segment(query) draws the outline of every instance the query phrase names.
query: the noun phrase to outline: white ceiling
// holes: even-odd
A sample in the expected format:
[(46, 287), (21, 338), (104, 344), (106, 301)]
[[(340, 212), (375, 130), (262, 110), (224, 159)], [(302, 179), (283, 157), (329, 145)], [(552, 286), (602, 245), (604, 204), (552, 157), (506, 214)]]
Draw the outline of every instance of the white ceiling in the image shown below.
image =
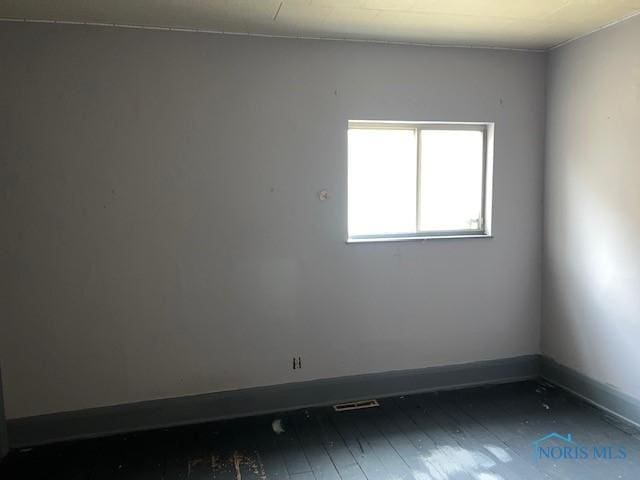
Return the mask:
[(408, 42), (415, 43), (533, 48), (548, 48), (587, 33), (640, 11), (640, 0), (0, 0), (0, 18), (69, 21), (147, 26), (161, 26), (256, 34)]

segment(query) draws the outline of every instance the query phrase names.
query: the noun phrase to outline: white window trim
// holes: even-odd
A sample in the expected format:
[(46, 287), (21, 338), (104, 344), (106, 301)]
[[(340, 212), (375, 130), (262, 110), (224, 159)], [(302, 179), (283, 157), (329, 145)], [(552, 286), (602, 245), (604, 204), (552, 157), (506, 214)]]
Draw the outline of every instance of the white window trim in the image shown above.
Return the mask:
[[(485, 238), (492, 238), (493, 157), (494, 147), (494, 134), (495, 124), (491, 122), (423, 122), (352, 120), (351, 120), (348, 123), (348, 129), (360, 128), (367, 129), (390, 129), (394, 128), (414, 130), (417, 139), (421, 130), (449, 129), (462, 130), (474, 130), (483, 132), (483, 191), (481, 213), (481, 227), (477, 229), (446, 231), (422, 231), (414, 233), (358, 235), (347, 236), (346, 243), (370, 243), (442, 239)], [(420, 174), (420, 143), (418, 139), (416, 150), (417, 182), (419, 182)], [(416, 184), (416, 217), (419, 218), (420, 208), (420, 187)]]

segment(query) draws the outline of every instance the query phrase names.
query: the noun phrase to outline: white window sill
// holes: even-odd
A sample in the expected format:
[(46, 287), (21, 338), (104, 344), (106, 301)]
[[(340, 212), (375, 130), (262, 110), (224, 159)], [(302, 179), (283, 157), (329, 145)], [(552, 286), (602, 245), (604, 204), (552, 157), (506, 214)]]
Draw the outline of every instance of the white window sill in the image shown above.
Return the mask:
[(493, 238), (493, 235), (479, 233), (477, 234), (444, 235), (407, 236), (397, 236), (387, 237), (383, 236), (377, 237), (349, 238), (346, 241), (347, 244), (370, 243), (391, 242), (419, 241), (457, 239), (464, 239)]

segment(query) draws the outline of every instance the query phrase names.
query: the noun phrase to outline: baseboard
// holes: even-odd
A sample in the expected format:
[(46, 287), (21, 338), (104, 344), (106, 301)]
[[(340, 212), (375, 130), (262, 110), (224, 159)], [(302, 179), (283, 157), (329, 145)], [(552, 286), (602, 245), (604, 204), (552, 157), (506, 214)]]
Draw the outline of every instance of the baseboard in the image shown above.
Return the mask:
[(1, 370), (0, 373), (0, 462), (8, 452), (9, 448), (7, 430), (5, 416), (4, 411), (2, 380)]
[(541, 377), (582, 398), (590, 403), (631, 423), (640, 426), (640, 400), (623, 393), (605, 384), (588, 377), (545, 356), (541, 356), (540, 361)]
[(375, 397), (380, 397), (439, 390), (452, 389), (484, 384), (509, 382), (539, 377), (539, 355), (528, 355), (518, 357), (412, 370), (380, 373), (310, 381), (151, 401), (14, 419), (8, 421), (10, 447), (16, 448), (76, 439), (104, 436), (126, 432), (168, 427), (245, 416), (263, 414)]
[[(166, 399), (14, 419), (8, 421), (9, 445), (12, 449), (69, 440), (105, 436), (127, 432), (169, 427), (244, 416), (256, 415), (364, 399), (430, 391), (453, 389), (486, 384), (504, 383), (540, 377), (631, 423), (640, 426), (640, 401), (604, 384), (562, 365), (547, 357), (536, 355), (402, 371), (397, 371), (310, 381)], [(2, 423), (0, 414), (0, 450), (2, 447)]]

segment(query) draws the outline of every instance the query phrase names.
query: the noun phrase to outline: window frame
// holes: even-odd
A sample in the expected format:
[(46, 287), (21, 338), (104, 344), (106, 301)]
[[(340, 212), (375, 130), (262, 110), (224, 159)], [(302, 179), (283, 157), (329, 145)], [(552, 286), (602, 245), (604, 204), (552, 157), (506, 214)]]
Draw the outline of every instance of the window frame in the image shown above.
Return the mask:
[[(394, 241), (465, 238), (492, 238), (492, 232), (493, 160), (494, 122), (486, 122), (398, 121), (348, 120), (348, 130), (355, 129), (380, 129), (387, 130), (392, 129), (413, 130), (416, 140), (416, 232), (412, 233), (349, 235), (348, 218), (347, 213), (347, 243), (383, 242)], [(461, 130), (480, 131), (483, 135), (481, 220), (478, 229), (440, 230), (436, 231), (418, 230), (420, 215), (420, 206), (421, 145), (420, 134), (421, 130)], [(349, 200), (349, 193), (347, 187), (347, 203)]]

